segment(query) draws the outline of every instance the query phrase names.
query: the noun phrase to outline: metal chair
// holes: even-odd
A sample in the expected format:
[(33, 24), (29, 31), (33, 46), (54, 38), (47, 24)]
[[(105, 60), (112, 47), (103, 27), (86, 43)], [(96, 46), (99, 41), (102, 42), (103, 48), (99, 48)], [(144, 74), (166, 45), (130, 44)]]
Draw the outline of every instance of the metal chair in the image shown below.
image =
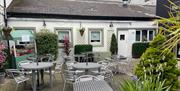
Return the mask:
[(25, 60), (23, 61), (18, 62), (18, 67), (20, 71), (24, 73), (24, 75), (31, 75), (32, 73), (32, 71), (30, 70), (26, 70), (22, 68), (22, 65), (27, 64), (29, 64), (33, 62), (34, 61)]
[(25, 77), (25, 75), (20, 71), (16, 69), (6, 69), (6, 72), (9, 76), (10, 74), (12, 78), (13, 76), (13, 80), (14, 79), (16, 83), (16, 87), (15, 91), (17, 91), (19, 84), (23, 83), (29, 80), (29, 78)]
[[(54, 80), (56, 80), (56, 78), (55, 74), (57, 73), (61, 73), (61, 70), (62, 64), (60, 64), (56, 61), (54, 61), (54, 58), (55, 56), (51, 54), (47, 54), (45, 55), (40, 57), (40, 61), (43, 62), (52, 62), (54, 65), (54, 69), (52, 69), (51, 74)], [(48, 74), (49, 75), (50, 74), (49, 71), (50, 70), (44, 69), (44, 74)]]
[(77, 82), (88, 81), (92, 81), (93, 80), (94, 81), (101, 80), (97, 77), (92, 75), (83, 75), (79, 77), (74, 81)]
[(63, 70), (63, 80), (64, 82), (63, 91), (65, 91), (66, 87), (66, 84), (73, 84), (75, 82), (76, 76), (76, 72), (74, 71), (65, 70), (64, 72)]

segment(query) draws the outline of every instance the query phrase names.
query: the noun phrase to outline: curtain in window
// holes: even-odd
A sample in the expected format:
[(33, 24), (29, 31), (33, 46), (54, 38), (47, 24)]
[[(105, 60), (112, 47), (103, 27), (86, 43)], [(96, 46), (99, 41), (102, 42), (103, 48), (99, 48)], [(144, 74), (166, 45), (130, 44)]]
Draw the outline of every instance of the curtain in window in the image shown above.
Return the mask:
[(58, 34), (58, 38), (60, 43), (64, 43), (64, 40), (65, 36), (69, 38), (69, 32), (67, 31), (59, 31)]
[(92, 31), (91, 34), (91, 42), (100, 42), (100, 32), (98, 31)]

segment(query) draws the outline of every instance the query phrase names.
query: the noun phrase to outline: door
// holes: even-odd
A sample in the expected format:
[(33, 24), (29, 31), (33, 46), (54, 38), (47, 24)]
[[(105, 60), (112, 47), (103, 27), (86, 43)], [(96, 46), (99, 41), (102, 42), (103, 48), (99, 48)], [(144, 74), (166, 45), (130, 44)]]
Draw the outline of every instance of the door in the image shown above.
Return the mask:
[(125, 57), (128, 57), (128, 30), (119, 30), (118, 33), (118, 40), (117, 38), (118, 42), (118, 55), (121, 55)]

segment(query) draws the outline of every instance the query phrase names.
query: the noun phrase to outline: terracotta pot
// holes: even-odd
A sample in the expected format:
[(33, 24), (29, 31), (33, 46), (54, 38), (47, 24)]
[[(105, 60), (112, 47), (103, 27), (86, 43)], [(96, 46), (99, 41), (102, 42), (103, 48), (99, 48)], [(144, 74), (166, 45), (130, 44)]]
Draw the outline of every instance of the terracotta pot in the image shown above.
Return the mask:
[(80, 31), (80, 35), (83, 36), (85, 29), (83, 28), (78, 31)]
[(4, 27), (2, 30), (4, 35), (5, 35), (5, 37), (11, 36), (10, 35), (11, 30), (12, 32), (12, 28), (8, 27)]

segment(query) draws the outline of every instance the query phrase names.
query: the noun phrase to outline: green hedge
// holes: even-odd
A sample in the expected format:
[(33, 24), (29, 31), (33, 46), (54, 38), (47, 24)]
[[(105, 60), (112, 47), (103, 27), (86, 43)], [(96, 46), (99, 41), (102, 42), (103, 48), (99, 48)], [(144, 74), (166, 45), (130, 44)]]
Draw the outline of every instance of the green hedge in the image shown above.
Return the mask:
[(85, 45), (75, 45), (74, 54), (81, 54), (83, 52), (92, 52), (92, 50), (93, 46), (91, 45), (87, 45), (89, 44)]
[(140, 58), (141, 56), (146, 50), (149, 46), (149, 43), (134, 43), (132, 46), (132, 57), (135, 58)]
[(57, 34), (46, 31), (47, 32), (40, 32), (36, 33), (36, 39), (37, 51), (38, 55), (42, 55), (49, 54), (55, 55), (55, 58), (57, 58), (58, 50), (58, 38)]

